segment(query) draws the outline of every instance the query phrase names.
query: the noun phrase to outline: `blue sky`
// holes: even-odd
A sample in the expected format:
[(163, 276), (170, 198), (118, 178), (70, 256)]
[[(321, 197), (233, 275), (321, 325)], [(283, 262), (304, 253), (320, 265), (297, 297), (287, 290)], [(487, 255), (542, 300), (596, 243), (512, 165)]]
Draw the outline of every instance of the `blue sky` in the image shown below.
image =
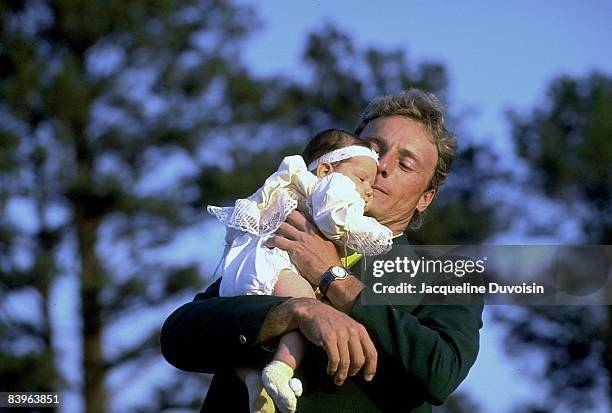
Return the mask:
[(454, 2), (432, 1), (391, 1), (375, 2), (370, 0), (311, 2), (261, 0), (244, 4), (253, 4), (263, 23), (244, 49), (244, 59), (253, 70), (262, 73), (299, 74), (300, 55), (309, 32), (321, 28), (324, 22), (331, 22), (350, 34), (358, 46), (373, 46), (383, 48), (403, 48), (413, 62), (436, 61), (446, 64), (450, 80), (450, 102), (453, 107), (478, 111), (468, 122), (469, 130), (476, 135), (492, 135), (501, 140), (507, 130), (503, 115), (503, 108), (528, 109), (541, 102), (547, 83), (555, 76), (564, 74), (581, 75), (595, 69), (612, 73), (612, 53), (608, 47), (612, 42), (612, 2), (597, 0), (583, 3), (566, 1), (470, 1)]

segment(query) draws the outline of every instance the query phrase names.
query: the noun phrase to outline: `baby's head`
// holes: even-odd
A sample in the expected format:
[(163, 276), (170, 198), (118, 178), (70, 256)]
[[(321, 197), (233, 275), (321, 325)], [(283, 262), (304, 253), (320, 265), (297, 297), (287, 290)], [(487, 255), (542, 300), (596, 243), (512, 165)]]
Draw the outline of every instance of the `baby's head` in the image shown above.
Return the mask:
[(328, 129), (317, 134), (310, 140), (303, 151), (302, 156), (312, 172), (320, 178), (324, 177), (332, 172), (339, 172), (346, 176), (354, 182), (357, 190), (366, 203), (365, 211), (369, 210), (373, 198), (372, 189), (377, 173), (377, 158), (367, 142), (361, 140), (349, 132), (337, 129)]

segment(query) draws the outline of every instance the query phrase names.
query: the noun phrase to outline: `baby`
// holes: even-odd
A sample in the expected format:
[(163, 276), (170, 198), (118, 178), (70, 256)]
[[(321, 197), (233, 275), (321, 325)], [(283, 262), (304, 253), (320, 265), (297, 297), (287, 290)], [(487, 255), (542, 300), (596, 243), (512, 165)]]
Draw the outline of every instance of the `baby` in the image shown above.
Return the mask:
[[(336, 242), (338, 246), (366, 255), (376, 255), (388, 252), (392, 245), (392, 232), (372, 218), (364, 216), (373, 199), (372, 188), (377, 172), (378, 154), (355, 136), (343, 130), (329, 129), (314, 136), (303, 151), (303, 157), (297, 155), (284, 158), (277, 171), (268, 178), (260, 189), (248, 198), (236, 200), (234, 207), (225, 208), (209, 206), (207, 210), (227, 226), (225, 253), (218, 267), (222, 276), (220, 296), (253, 295), (268, 295), (316, 298), (313, 288), (299, 273), (284, 250), (266, 247), (265, 243), (297, 206), (310, 216), (324, 236)], [(281, 412), (294, 413), (302, 390), (301, 382), (292, 375), (305, 353), (306, 339), (294, 331), (282, 336), (272, 361), (266, 366), (261, 374), (251, 368), (237, 368), (237, 374), (248, 388), (250, 412), (274, 412), (274, 402)]]

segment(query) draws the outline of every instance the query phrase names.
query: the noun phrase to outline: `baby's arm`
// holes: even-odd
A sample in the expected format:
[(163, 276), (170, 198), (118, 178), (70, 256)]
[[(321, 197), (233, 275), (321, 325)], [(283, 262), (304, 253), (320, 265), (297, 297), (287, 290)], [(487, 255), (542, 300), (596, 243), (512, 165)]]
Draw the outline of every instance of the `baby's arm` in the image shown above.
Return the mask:
[[(293, 297), (316, 298), (312, 286), (301, 276), (290, 270), (283, 270), (280, 274), (278, 280), (274, 286), (273, 295), (281, 297)], [(288, 365), (293, 369), (297, 367), (303, 357), (305, 344), (303, 337), (297, 332), (291, 332), (283, 336), (279, 343), (274, 359), (281, 361)], [(293, 337), (285, 339), (286, 336), (296, 335), (298, 338)]]

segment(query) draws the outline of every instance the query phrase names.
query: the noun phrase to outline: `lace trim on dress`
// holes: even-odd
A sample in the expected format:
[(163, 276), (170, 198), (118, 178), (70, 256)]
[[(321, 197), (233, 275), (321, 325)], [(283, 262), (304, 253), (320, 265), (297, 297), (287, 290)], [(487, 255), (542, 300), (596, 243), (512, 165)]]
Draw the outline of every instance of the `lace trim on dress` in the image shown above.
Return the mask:
[(393, 242), (392, 239), (392, 232), (387, 228), (376, 222), (376, 225), (369, 225), (361, 230), (350, 230), (346, 232), (345, 243), (347, 247), (355, 251), (363, 254), (367, 256), (373, 256), (385, 254), (391, 250)]
[(256, 202), (248, 199), (240, 199), (236, 200), (234, 207), (224, 207), (208, 206), (207, 211), (228, 227), (259, 236), (269, 235), (277, 230), (291, 212), (296, 209), (298, 203), (296, 199), (292, 196), (291, 192), (285, 189), (279, 189), (273, 195), (265, 209), (261, 211)]

